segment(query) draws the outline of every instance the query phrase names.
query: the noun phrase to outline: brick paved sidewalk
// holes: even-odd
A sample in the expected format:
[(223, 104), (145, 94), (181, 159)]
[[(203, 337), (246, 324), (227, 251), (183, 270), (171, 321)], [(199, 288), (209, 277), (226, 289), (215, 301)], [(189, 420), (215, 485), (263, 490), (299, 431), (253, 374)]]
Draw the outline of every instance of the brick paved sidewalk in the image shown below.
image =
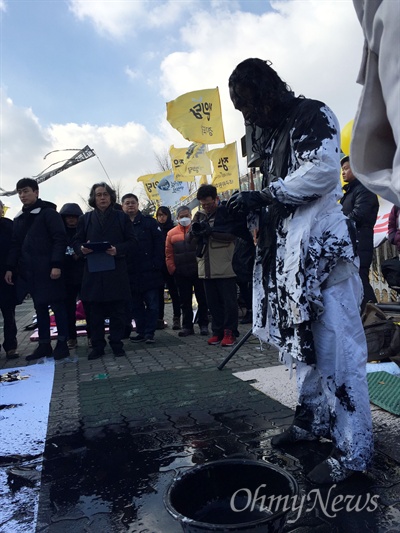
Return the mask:
[[(38, 518), (36, 531), (54, 533), (106, 532), (179, 533), (182, 527), (167, 514), (163, 504), (163, 495), (176, 473), (193, 465), (233, 456), (264, 460), (284, 468), (296, 478), (304, 495), (315, 488), (306, 482), (304, 474), (329, 454), (331, 446), (329, 442), (293, 446), (284, 453), (270, 448), (270, 437), (290, 424), (293, 414), (291, 410), (232, 375), (236, 372), (277, 365), (276, 350), (266, 347), (261, 352), (259, 342), (253, 337), (241, 347), (222, 372), (216, 368), (230, 351), (225, 348), (207, 346), (207, 337), (197, 335), (179, 339), (176, 331), (168, 328), (156, 332), (156, 343), (152, 345), (126, 343), (127, 358), (115, 358), (108, 348), (103, 359), (88, 362), (85, 339), (80, 339), (79, 346), (70, 359), (56, 363), (40, 492)], [(400, 522), (400, 463), (395, 461), (396, 454), (387, 455), (377, 450), (372, 470), (365, 475), (358, 475), (332, 489), (322, 489), (323, 496), (332, 500), (335, 495), (351, 495), (362, 498), (368, 493), (380, 495), (380, 505), (376, 511), (339, 512), (336, 516), (327, 516), (319, 505), (287, 524), (284, 532), (363, 532), (386, 533), (398, 531)], [(22, 331), (33, 314), (29, 300), (18, 308), (20, 354), (30, 353), (29, 333)], [(25, 365), (24, 358), (8, 364), (1, 357), (2, 368)], [(166, 305), (166, 319), (172, 324), (172, 310)], [(379, 439), (384, 438), (385, 428), (379, 427)], [(248, 326), (241, 326), (241, 334), (248, 332)]]

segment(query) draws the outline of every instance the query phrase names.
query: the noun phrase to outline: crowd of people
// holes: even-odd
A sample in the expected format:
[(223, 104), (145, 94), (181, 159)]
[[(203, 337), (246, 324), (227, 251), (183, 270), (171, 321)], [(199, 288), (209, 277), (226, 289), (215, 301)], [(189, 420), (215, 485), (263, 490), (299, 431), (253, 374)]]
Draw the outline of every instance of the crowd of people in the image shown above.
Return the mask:
[[(138, 197), (132, 193), (125, 194), (118, 205), (115, 191), (105, 182), (97, 183), (91, 187), (88, 204), (91, 209), (85, 213), (76, 203), (65, 203), (58, 213), (55, 205), (39, 198), (39, 185), (33, 178), (23, 178), (15, 185), (22, 204), (22, 210), (13, 221), (2, 216), (0, 220), (0, 238), (4, 252), (1, 265), (0, 305), (4, 322), (4, 349), (7, 359), (18, 358), (15, 308), (29, 294), (32, 298), (37, 317), (38, 341), (36, 348), (25, 359), (31, 362), (43, 357), (66, 358), (78, 344), (76, 321), (77, 301), (84, 311), (90, 360), (103, 357), (107, 343), (105, 325), (108, 321), (108, 342), (115, 357), (125, 356), (124, 338), (133, 343), (154, 344), (156, 330), (168, 326), (164, 320), (165, 290), (169, 292), (173, 308), (172, 330), (177, 330), (180, 337), (194, 336), (196, 323), (202, 336), (209, 336), (209, 322), (211, 314), (212, 334), (208, 340), (209, 345), (233, 346), (238, 335), (238, 278), (231, 264), (235, 249), (235, 222), (220, 201), (215, 186), (203, 185), (198, 192), (200, 207), (193, 224), (191, 210), (188, 206), (179, 206), (173, 222), (170, 210), (164, 206), (159, 207), (154, 218), (140, 211)], [(54, 314), (58, 342), (52, 347), (50, 312)], [(255, 243), (250, 239), (251, 247), (255, 250)], [(251, 276), (252, 264), (246, 273)], [(246, 315), (251, 315), (250, 303)], [(202, 229), (195, 232), (196, 224)], [(193, 304), (193, 293), (197, 303)]]

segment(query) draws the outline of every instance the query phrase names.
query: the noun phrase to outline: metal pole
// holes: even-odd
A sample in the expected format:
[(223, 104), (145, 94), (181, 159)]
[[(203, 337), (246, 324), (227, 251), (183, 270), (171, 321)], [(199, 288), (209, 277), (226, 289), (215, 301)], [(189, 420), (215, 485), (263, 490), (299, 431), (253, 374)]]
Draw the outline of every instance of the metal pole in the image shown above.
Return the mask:
[(233, 356), (248, 339), (251, 336), (252, 332), (252, 327), (248, 332), (231, 351), (228, 355), (218, 367), (217, 366), (218, 370), (222, 370), (224, 367), (229, 361)]

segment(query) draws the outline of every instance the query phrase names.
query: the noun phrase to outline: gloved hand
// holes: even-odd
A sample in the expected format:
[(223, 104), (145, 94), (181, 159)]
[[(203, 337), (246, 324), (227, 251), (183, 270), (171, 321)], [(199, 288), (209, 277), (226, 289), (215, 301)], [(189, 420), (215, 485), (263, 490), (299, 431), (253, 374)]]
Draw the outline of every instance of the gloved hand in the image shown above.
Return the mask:
[(271, 204), (275, 201), (270, 190), (267, 188), (261, 191), (243, 191), (239, 193), (235, 194), (229, 199), (227, 203), (227, 207), (228, 211), (232, 214), (236, 214), (241, 213), (248, 214), (249, 212)]

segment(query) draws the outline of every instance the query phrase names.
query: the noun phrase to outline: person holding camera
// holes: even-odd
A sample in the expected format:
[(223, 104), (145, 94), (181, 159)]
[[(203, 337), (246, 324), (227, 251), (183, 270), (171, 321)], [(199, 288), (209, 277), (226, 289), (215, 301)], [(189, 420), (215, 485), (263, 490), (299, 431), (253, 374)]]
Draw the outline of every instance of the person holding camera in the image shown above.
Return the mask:
[(220, 205), (216, 187), (212, 185), (203, 185), (198, 188), (197, 195), (201, 209), (194, 216), (190, 232), (190, 238), (196, 240), (197, 246), (198, 276), (203, 280), (207, 303), (212, 319), (212, 336), (208, 340), (209, 345), (231, 346), (235, 344), (238, 324), (238, 314), (236, 280), (236, 275), (232, 266), (232, 260), (235, 247), (234, 223), (225, 206)]

